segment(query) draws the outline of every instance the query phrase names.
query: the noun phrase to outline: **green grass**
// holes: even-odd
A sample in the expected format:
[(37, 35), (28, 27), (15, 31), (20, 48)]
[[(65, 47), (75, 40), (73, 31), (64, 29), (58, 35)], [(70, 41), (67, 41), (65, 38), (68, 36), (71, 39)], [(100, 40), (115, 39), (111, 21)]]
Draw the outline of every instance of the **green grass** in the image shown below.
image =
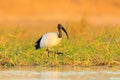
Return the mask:
[[(80, 33), (78, 29), (75, 33), (70, 32), (73, 30), (74, 32), (74, 29), (67, 28), (70, 34), (70, 38), (69, 40), (65, 39), (65, 35), (63, 38), (63, 39), (59, 45), (51, 48), (52, 51), (60, 51), (64, 53), (63, 55), (55, 55), (51, 53), (49, 58), (48, 56), (47, 58), (47, 53), (45, 50), (45, 48), (39, 50), (35, 50), (34, 46), (35, 44), (36, 39), (40, 38), (35, 35), (40, 36), (36, 34), (30, 35), (26, 38), (22, 39), (21, 35), (19, 38), (20, 33), (22, 33), (22, 30), (12, 30), (8, 32), (4, 31), (0, 33), (2, 33), (0, 36), (0, 66), (5, 66), (3, 67), (10, 66), (52, 66), (62, 66), (66, 65), (71, 66), (103, 66), (101, 65), (109, 66), (120, 65), (120, 29), (118, 25), (118, 27), (110, 28), (105, 28), (101, 33), (101, 30), (97, 28), (92, 29), (88, 28), (83, 29)], [(79, 29), (81, 29), (80, 27)], [(23, 33), (22, 35), (24, 35)]]

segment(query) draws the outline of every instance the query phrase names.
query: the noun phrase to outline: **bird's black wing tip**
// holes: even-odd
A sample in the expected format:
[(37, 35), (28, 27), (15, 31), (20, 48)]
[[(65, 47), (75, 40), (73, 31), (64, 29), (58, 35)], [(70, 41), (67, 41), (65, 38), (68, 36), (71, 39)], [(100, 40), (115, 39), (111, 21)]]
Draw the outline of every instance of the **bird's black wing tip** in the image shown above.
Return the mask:
[(36, 50), (40, 48), (40, 42), (42, 38), (41, 36), (35, 43), (36, 43), (35, 46)]

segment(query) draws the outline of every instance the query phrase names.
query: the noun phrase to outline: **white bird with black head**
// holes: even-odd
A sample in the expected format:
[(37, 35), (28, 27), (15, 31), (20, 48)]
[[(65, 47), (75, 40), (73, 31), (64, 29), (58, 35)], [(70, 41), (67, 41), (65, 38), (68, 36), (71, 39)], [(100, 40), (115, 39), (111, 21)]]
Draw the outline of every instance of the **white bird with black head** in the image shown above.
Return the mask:
[(48, 58), (49, 56), (49, 52), (50, 52), (48, 48), (55, 46), (60, 43), (60, 42), (62, 38), (62, 31), (61, 31), (62, 29), (65, 33), (67, 37), (68, 38), (69, 38), (68, 34), (64, 27), (60, 24), (59, 23), (57, 27), (58, 31), (59, 32), (52, 32), (44, 34), (41, 38), (40, 36), (40, 39), (37, 41), (36, 42), (35, 48), (38, 49), (43, 48), (47, 48), (48, 54)]

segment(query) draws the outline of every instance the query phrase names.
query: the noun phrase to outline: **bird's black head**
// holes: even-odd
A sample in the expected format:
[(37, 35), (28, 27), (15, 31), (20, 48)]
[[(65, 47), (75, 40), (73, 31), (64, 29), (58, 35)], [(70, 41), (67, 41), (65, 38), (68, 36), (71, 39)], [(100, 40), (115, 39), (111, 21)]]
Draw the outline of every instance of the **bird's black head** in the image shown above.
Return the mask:
[(57, 24), (59, 25), (57, 26), (59, 30), (63, 27), (62, 26), (61, 24)]
[[(58, 27), (58, 31), (60, 31), (62, 29), (65, 33), (67, 37), (68, 38), (69, 38), (68, 34), (64, 27), (60, 24), (58, 24), (57, 29)], [(60, 34), (61, 34), (61, 33), (60, 32)]]
[(36, 40), (35, 48), (38, 49), (40, 48), (40, 42), (42, 38), (41, 36), (40, 40), (39, 38), (37, 42)]

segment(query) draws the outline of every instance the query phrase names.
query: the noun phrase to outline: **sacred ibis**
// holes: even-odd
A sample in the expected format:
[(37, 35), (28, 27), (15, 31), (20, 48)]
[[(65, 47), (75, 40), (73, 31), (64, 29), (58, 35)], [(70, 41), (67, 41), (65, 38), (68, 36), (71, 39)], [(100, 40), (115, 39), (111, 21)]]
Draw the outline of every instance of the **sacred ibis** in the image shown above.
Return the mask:
[[(47, 48), (48, 54), (48, 58), (49, 56), (49, 52), (50, 52), (48, 48), (55, 46), (60, 43), (60, 42), (62, 38), (62, 31), (61, 31), (62, 29), (65, 33), (67, 37), (68, 38), (69, 38), (68, 34), (64, 27), (60, 24), (57, 25), (58, 32), (53, 32), (47, 33), (40, 37), (36, 42), (35, 48), (38, 49), (43, 48)], [(55, 53), (58, 54), (62, 54), (60, 51), (59, 53)]]

